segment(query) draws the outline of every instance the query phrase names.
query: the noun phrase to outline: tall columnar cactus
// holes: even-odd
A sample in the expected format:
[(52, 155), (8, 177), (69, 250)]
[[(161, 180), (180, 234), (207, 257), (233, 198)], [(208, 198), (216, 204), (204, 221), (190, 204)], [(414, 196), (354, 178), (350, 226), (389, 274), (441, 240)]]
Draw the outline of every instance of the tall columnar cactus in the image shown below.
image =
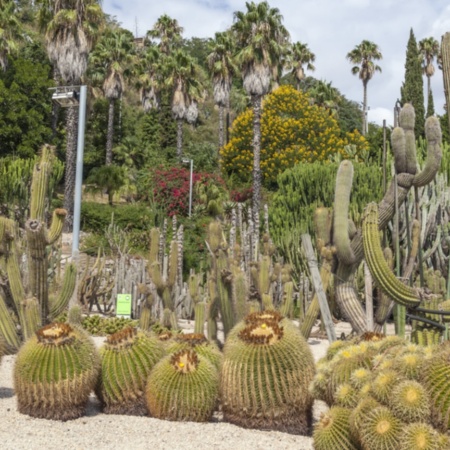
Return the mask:
[(18, 354), (14, 368), (14, 387), (17, 397), (18, 411), (33, 417), (57, 420), (68, 420), (78, 418), (84, 413), (90, 392), (95, 388), (100, 367), (98, 354), (90, 337), (83, 331), (67, 324), (57, 323), (52, 323), (38, 330), (35, 335), (22, 346)]
[[(19, 257), (20, 247), (17, 227), (12, 220), (0, 216), (0, 266), (4, 268), (7, 276), (9, 290), (7, 294), (11, 296), (21, 327), (23, 340), (29, 338), (41, 325), (45, 325), (61, 312), (67, 305), (75, 288), (76, 280), (76, 270), (74, 264), (67, 264), (62, 285), (58, 293), (49, 292), (47, 249), (58, 239), (61, 234), (66, 213), (65, 209), (57, 209), (53, 211), (51, 226), (47, 229), (46, 225), (45, 210), (47, 199), (47, 191), (52, 168), (55, 159), (53, 146), (44, 145), (41, 150), (41, 159), (34, 167), (31, 190), (30, 216), (25, 225), (26, 246), (28, 253), (28, 286), (24, 285), (19, 266)], [(9, 315), (1, 314), (0, 327), (10, 347), (14, 350), (18, 349), (20, 341)], [(0, 296), (0, 309), (6, 310), (6, 301)]]
[[(178, 328), (177, 320), (175, 312), (175, 300), (178, 290), (179, 274), (180, 270), (179, 265), (180, 247), (180, 243), (177, 238), (176, 225), (176, 220), (174, 217), (173, 222), (173, 238), (170, 244), (170, 250), (168, 258), (168, 267), (166, 271), (165, 256), (161, 256), (162, 238), (165, 232), (161, 233), (156, 227), (151, 230), (151, 234), (149, 268), (149, 274), (156, 289), (156, 295), (162, 303), (164, 309), (163, 316), (163, 325), (174, 329)], [(147, 310), (144, 315), (148, 316)]]
[[(442, 69), (444, 84), (444, 88), (446, 99), (447, 109), (450, 104), (450, 32), (446, 32), (442, 37), (441, 44)], [(450, 129), (450, 114), (448, 114), (449, 126)]]
[(224, 356), (221, 372), (221, 397), (224, 419), (232, 423), (248, 428), (271, 429), (299, 434), (309, 434), (312, 416), (312, 398), (308, 388), (315, 371), (313, 358), (310, 349), (298, 329), (287, 319), (283, 319), (279, 313), (272, 311), (263, 312), (250, 314), (246, 319), (235, 326), (226, 339), (224, 349)]
[(161, 342), (156, 338), (128, 326), (127, 328), (108, 336), (104, 346), (100, 349), (101, 363), (101, 372), (96, 390), (97, 395), (101, 401), (104, 413), (113, 414), (146, 415), (147, 409), (144, 394), (147, 379), (151, 370), (163, 356), (164, 352)]
[[(438, 170), (442, 156), (441, 145), (441, 134), (439, 120), (434, 117), (430, 117), (426, 120), (425, 127), (427, 142), (427, 157), (424, 167), (420, 172), (416, 174), (415, 142), (411, 137), (414, 109), (410, 104), (405, 104), (400, 113), (400, 125), (405, 128), (395, 128), (392, 133), (392, 144), (394, 155), (396, 175), (378, 206), (378, 230), (383, 231), (395, 213), (396, 195), (399, 206), (403, 203), (409, 191), (413, 187), (425, 186), (432, 181)], [(354, 282), (355, 270), (364, 257), (363, 241), (361, 229), (347, 238), (348, 228), (348, 198), (350, 194), (351, 178), (352, 173), (349, 161), (342, 161), (336, 182), (333, 233), (337, 257), (337, 266), (335, 272), (335, 286), (336, 300), (341, 310), (351, 323), (354, 330), (358, 333), (366, 332), (366, 316), (358, 297)], [(393, 293), (400, 289), (400, 300), (407, 304), (417, 304), (421, 297), (417, 294), (411, 298), (410, 291), (396, 284)], [(392, 276), (391, 280), (379, 278), (383, 283), (392, 286)], [(381, 278), (384, 272), (379, 272)], [(336, 228), (340, 223), (340, 229)]]
[(207, 359), (201, 356), (193, 349), (186, 349), (165, 357), (154, 367), (148, 379), (146, 390), (146, 399), (149, 412), (151, 416), (165, 420), (205, 422), (211, 418), (218, 399), (218, 370)]

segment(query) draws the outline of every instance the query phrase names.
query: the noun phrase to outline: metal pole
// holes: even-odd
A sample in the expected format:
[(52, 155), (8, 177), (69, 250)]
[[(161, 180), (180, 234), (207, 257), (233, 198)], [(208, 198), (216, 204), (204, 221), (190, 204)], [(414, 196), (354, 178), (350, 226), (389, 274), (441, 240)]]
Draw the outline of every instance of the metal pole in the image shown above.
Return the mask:
[(79, 109), (77, 151), (76, 160), (76, 176), (74, 198), (73, 234), (72, 243), (72, 258), (75, 259), (78, 257), (79, 247), (80, 218), (81, 214), (82, 181), (83, 167), (84, 142), (85, 134), (86, 103), (87, 91), (86, 84), (80, 87)]
[(191, 218), (192, 208), (192, 198), (193, 180), (193, 159), (190, 159), (190, 181), (189, 200), (189, 218)]

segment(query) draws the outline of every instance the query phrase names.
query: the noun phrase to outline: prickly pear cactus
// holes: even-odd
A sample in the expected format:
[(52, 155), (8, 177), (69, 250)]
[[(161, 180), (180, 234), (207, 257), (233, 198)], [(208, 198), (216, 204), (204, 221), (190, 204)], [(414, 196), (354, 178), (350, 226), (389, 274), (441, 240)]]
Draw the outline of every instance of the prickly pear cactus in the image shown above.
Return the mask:
[(83, 415), (89, 395), (96, 384), (100, 366), (98, 354), (90, 337), (81, 330), (64, 323), (52, 323), (40, 329), (23, 345), (18, 354), (14, 368), (14, 387), (17, 397), (18, 411), (33, 417), (65, 421), (77, 418)]
[(96, 393), (102, 404), (104, 413), (111, 414), (146, 415), (147, 409), (144, 395), (146, 382), (150, 371), (163, 356), (164, 352), (161, 342), (155, 337), (151, 336), (132, 327), (128, 327), (107, 337), (104, 346), (100, 349), (101, 363), (101, 374), (96, 389)]
[(311, 421), (312, 396), (307, 389), (315, 373), (313, 356), (305, 340), (298, 329), (287, 319), (283, 319), (281, 315), (274, 311), (265, 311), (251, 314), (232, 329), (225, 342), (221, 373), (221, 400), (225, 420), (247, 428), (272, 429), (299, 434), (309, 434)]
[(146, 399), (149, 412), (151, 416), (165, 420), (205, 422), (210, 420), (218, 400), (219, 382), (218, 371), (208, 359), (201, 356), (193, 349), (185, 349), (163, 358), (152, 370), (148, 379), (146, 391)]

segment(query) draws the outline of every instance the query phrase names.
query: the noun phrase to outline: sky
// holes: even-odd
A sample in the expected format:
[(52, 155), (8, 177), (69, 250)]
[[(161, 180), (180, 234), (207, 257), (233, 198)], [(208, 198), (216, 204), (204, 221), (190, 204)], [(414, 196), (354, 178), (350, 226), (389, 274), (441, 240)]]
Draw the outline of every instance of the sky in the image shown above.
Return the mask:
[[(365, 39), (377, 44), (383, 56), (382, 60), (377, 62), (383, 71), (375, 73), (368, 85), (368, 121), (382, 125), (384, 119), (387, 125), (393, 125), (393, 109), (396, 101), (400, 96), (400, 89), (404, 80), (407, 42), (412, 28), (417, 42), (427, 37), (434, 37), (440, 44), (442, 35), (450, 29), (450, 4), (448, 0), (268, 0), (271, 8), (278, 8), (283, 18), (283, 23), (289, 32), (292, 41), (306, 43), (315, 56), (315, 71), (306, 74), (333, 84), (347, 99), (362, 103), (364, 86), (358, 76), (351, 73), (352, 64), (346, 59), (346, 55)], [(245, 0), (102, 0), (104, 12), (115, 17), (122, 27), (131, 30), (136, 37), (144, 36), (162, 14), (166, 14), (175, 19), (184, 30), (183, 37), (213, 38), (216, 31), (224, 31), (232, 25), (234, 11), (246, 11)], [(443, 114), (445, 102), (442, 73), (435, 62), (436, 71), (431, 81), (436, 114)], [(427, 82), (424, 76), (425, 107), (427, 97), (425, 91)]]

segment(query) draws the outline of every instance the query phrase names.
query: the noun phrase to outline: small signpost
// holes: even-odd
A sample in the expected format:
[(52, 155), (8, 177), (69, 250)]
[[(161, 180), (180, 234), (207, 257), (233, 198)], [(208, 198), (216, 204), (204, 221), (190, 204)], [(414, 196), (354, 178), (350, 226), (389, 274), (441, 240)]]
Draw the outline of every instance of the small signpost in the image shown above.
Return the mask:
[(117, 296), (116, 307), (116, 316), (126, 317), (127, 318), (131, 318), (132, 302), (132, 298), (131, 294), (118, 294)]

